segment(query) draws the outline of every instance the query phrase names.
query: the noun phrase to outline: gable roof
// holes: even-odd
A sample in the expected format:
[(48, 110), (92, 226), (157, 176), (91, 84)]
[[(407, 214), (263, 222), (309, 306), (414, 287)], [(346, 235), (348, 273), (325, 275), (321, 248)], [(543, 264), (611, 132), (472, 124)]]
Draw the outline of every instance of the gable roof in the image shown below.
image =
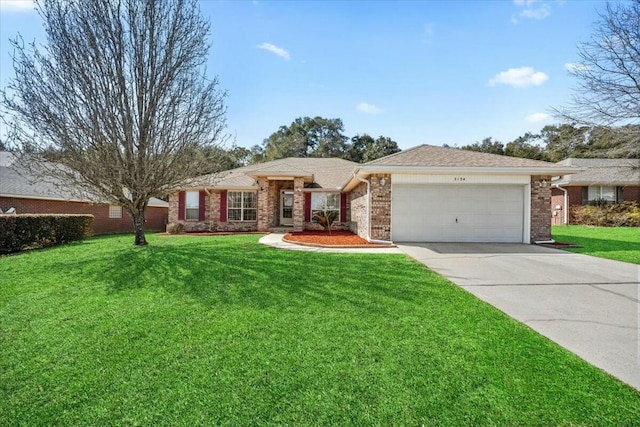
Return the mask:
[(261, 177), (279, 177), (284, 178), (303, 177), (307, 183), (312, 183), (314, 188), (321, 188), (335, 190), (340, 189), (349, 181), (358, 163), (338, 158), (296, 158), (290, 157), (242, 167), (219, 173), (200, 176), (185, 183), (184, 188), (238, 189), (252, 189), (257, 188), (256, 178)]
[[(4, 152), (0, 152), (0, 197), (26, 198), (33, 199), (53, 200), (96, 203), (106, 203), (96, 196), (80, 191), (72, 191), (66, 186), (62, 185), (53, 177), (44, 180), (38, 177), (32, 176), (25, 167), (20, 167), (16, 157), (10, 153)], [(155, 198), (151, 198), (149, 202), (148, 206), (153, 207), (168, 207), (168, 203), (162, 200)]]
[(615, 159), (593, 158), (569, 158), (557, 163), (558, 165), (578, 167), (582, 168), (582, 171), (572, 175), (565, 175), (553, 180), (553, 184), (562, 185), (616, 185), (620, 186), (633, 185), (640, 186), (640, 159)]
[(554, 167), (553, 163), (535, 160), (471, 151), (461, 149), (427, 145), (425, 144), (403, 151), (366, 163), (365, 166), (398, 166), (421, 167), (485, 167), (483, 168), (496, 167), (529, 168), (545, 168)]

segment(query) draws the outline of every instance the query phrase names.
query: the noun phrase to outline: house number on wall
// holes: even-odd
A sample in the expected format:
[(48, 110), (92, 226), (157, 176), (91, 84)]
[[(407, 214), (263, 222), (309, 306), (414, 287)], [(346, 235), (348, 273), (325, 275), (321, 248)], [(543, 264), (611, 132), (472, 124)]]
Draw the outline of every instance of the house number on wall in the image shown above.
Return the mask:
[(457, 182), (467, 181), (466, 180), (466, 178), (464, 177), (454, 177), (454, 181)]

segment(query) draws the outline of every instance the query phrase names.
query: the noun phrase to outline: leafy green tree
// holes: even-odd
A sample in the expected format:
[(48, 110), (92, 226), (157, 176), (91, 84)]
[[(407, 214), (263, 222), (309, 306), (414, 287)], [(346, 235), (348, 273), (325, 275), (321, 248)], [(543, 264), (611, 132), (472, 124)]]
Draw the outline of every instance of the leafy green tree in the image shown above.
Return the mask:
[[(347, 138), (344, 134), (344, 125), (340, 119), (328, 119), (317, 116), (313, 118), (305, 117), (296, 119), (288, 126), (282, 126), (262, 143), (262, 154), (254, 157), (262, 157), (262, 160), (267, 161), (289, 157), (342, 157), (345, 150)], [(252, 150), (257, 154), (261, 154), (256, 150)]]
[(351, 138), (351, 142), (347, 148), (344, 157), (345, 159), (360, 163), (365, 163), (401, 151), (398, 146), (397, 142), (388, 137), (380, 136), (376, 139), (367, 134), (357, 135)]
[(462, 149), (466, 150), (493, 154), (497, 154), (501, 155), (505, 154), (504, 146), (501, 142), (492, 140), (492, 137), (486, 137), (481, 142), (477, 142), (472, 144), (460, 147)]
[(539, 136), (528, 132), (523, 135), (508, 143), (505, 148), (504, 154), (508, 156), (524, 158), (535, 160), (547, 160), (546, 150), (536, 142), (539, 141)]
[(583, 157), (587, 148), (585, 142), (586, 134), (589, 128), (585, 127), (578, 127), (568, 124), (562, 124), (558, 125), (546, 125), (541, 131), (539, 136), (545, 147), (547, 161), (557, 162), (570, 157)]

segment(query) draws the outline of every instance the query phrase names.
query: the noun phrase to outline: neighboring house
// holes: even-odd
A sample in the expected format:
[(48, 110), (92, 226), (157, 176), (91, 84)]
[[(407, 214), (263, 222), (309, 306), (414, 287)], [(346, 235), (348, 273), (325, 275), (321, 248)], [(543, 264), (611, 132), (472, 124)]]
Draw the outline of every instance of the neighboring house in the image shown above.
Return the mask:
[(585, 205), (594, 200), (603, 200), (609, 203), (617, 203), (625, 201), (635, 201), (640, 203), (640, 159), (613, 159), (591, 158), (569, 158), (557, 163), (557, 165), (581, 168), (580, 172), (574, 174), (555, 177), (553, 181), (551, 208), (553, 224), (567, 224), (571, 222), (571, 207)]
[(186, 231), (254, 231), (319, 229), (311, 220), (314, 211), (327, 208), (338, 212), (338, 228), (347, 228), (369, 241), (420, 242), (529, 242), (549, 240), (551, 236), (551, 217), (548, 209), (551, 199), (551, 177), (575, 172), (574, 168), (545, 162), (427, 145), (423, 145), (364, 164), (358, 164), (337, 158), (288, 158), (239, 168), (220, 174), (207, 175), (194, 179), (171, 192), (169, 200), (169, 223), (182, 223)]
[[(94, 215), (93, 230), (95, 235), (128, 232), (133, 232), (133, 225), (129, 216), (121, 207), (100, 202), (94, 197), (78, 196), (67, 188), (30, 176), (24, 168), (20, 168), (12, 154), (7, 152), (0, 152), (0, 209), (3, 213), (13, 207), (18, 214), (32, 213), (39, 214), (90, 214)], [(165, 230), (168, 211), (168, 203), (159, 199), (151, 198), (146, 213), (146, 230)]]

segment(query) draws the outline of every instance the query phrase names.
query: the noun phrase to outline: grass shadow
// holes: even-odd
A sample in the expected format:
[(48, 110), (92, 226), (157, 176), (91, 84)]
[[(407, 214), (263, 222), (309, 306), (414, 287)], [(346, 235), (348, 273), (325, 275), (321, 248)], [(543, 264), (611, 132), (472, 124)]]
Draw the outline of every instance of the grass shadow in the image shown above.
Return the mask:
[[(307, 303), (332, 305), (347, 304), (360, 309), (382, 310), (389, 305), (378, 304), (382, 300), (395, 300), (412, 303), (419, 301), (418, 294), (424, 293), (424, 276), (416, 273), (415, 268), (397, 269), (399, 255), (335, 254), (285, 251), (266, 247), (255, 242), (255, 238), (229, 236), (201, 237), (169, 240), (160, 239), (145, 247), (121, 247), (101, 258), (98, 269), (83, 272), (86, 278), (104, 285), (108, 292), (117, 293), (146, 288), (156, 288), (172, 294), (189, 297), (209, 307), (220, 305), (240, 305), (263, 309), (274, 307), (303, 309)], [(68, 259), (59, 267), (72, 271), (81, 270), (86, 260)], [(391, 266), (381, 274), (380, 263)], [(424, 274), (434, 274), (425, 269)]]

